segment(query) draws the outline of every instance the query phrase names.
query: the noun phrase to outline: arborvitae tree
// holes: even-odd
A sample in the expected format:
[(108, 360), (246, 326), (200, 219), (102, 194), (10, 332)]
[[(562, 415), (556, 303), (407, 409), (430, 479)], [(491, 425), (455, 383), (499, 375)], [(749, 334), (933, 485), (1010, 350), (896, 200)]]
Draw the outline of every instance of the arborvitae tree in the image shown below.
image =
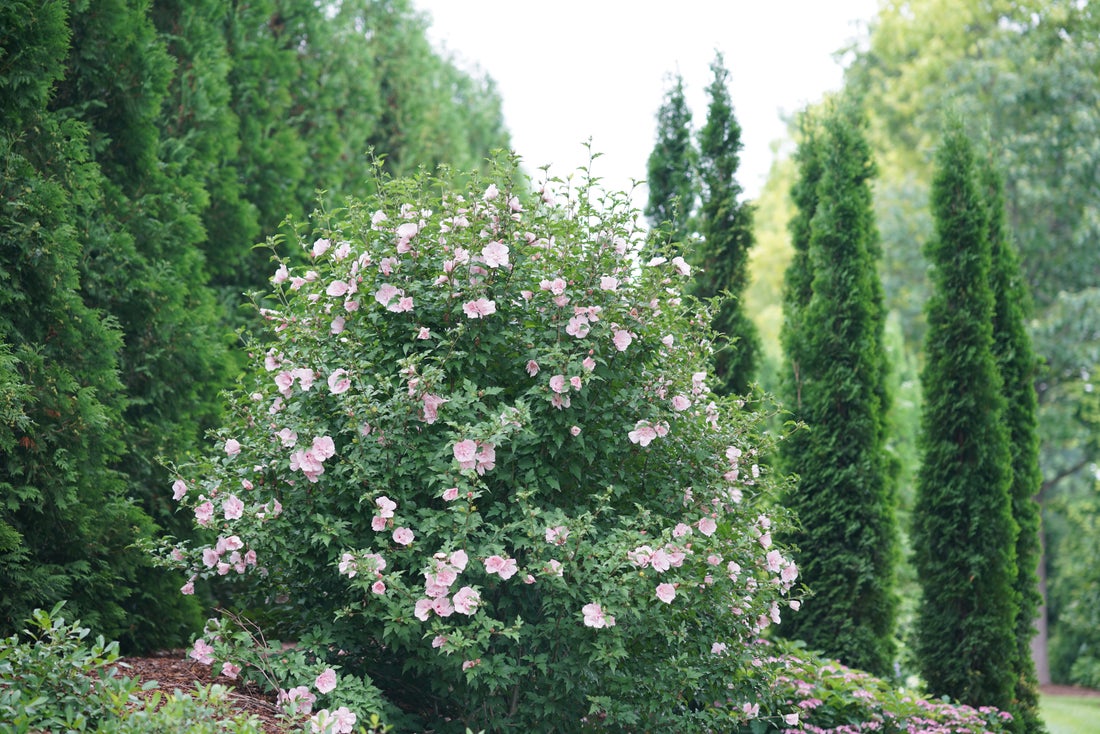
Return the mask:
[[(144, 556), (129, 547), (135, 540), (152, 537), (152, 522), (128, 497), (127, 479), (116, 467), (131, 436), (123, 430), (122, 416), (127, 404), (119, 374), (119, 355), (124, 343), (115, 318), (86, 304), (79, 265), (95, 256), (84, 243), (103, 240), (110, 223), (88, 218), (105, 207), (102, 192), (108, 185), (90, 158), (87, 127), (74, 118), (72, 110), (52, 111), (47, 108), (52, 88), (63, 75), (71, 35), (64, 3), (0, 3), (0, 56), (8, 60), (0, 74), (0, 237), (0, 389), (5, 393), (0, 438), (0, 636), (14, 633), (33, 609), (69, 599), (68, 612), (108, 637), (126, 636), (136, 599), (153, 571)], [(161, 603), (166, 611), (177, 601), (170, 596)]]
[(702, 241), (692, 259), (701, 270), (697, 273), (691, 292), (702, 300), (724, 295), (712, 320), (712, 326), (718, 335), (715, 358), (716, 390), (719, 394), (746, 394), (756, 373), (760, 341), (755, 325), (745, 312), (743, 300), (747, 285), (749, 251), (753, 245), (753, 211), (750, 203), (739, 201), (743, 191), (736, 178), (742, 148), (740, 127), (735, 116), (728, 88), (728, 73), (720, 53), (711, 65), (714, 78), (708, 89), (709, 104), (706, 122), (699, 135), (699, 178), (702, 185), (700, 227)]
[(1012, 513), (1019, 530), (1016, 542), (1016, 590), (1019, 606), (1015, 629), (1016, 638), (1015, 681), (1016, 712), (1023, 726), (1019, 730), (1033, 734), (1044, 730), (1038, 708), (1038, 681), (1030, 644), (1036, 632), (1035, 622), (1042, 602), (1038, 584), (1037, 567), (1041, 557), (1040, 536), (1040, 509), (1036, 498), (1041, 488), (1042, 478), (1039, 462), (1038, 403), (1035, 385), (1038, 363), (1024, 322), (1030, 298), (1012, 241), (1007, 231), (1003, 180), (994, 164), (987, 160), (981, 171), (988, 210), (991, 251), (991, 284), (994, 297), (993, 352), (1002, 380), (1005, 399), (1003, 422), (1007, 426), (1011, 457), (1011, 496)]
[(652, 228), (665, 228), (672, 242), (686, 243), (693, 232), (692, 218), (697, 195), (695, 175), (697, 156), (692, 137), (692, 114), (686, 103), (682, 77), (676, 75), (658, 111), (657, 120), (657, 140), (647, 162), (648, 201), (644, 212)]
[(920, 672), (931, 692), (973, 705), (990, 705), (1015, 712), (1018, 604), (1016, 558), (1017, 526), (1013, 518), (1010, 491), (1012, 469), (1001, 379), (994, 354), (994, 293), (990, 286), (991, 262), (988, 209), (982, 196), (972, 146), (957, 118), (950, 120), (936, 154), (931, 199), (936, 236), (926, 245), (933, 291), (926, 308), (928, 327), (921, 383), (924, 397), (920, 442), (922, 463), (918, 472), (913, 534), (914, 562), (922, 592), (918, 610), (914, 651)]
[[(800, 529), (792, 538), (799, 549), (801, 577), (813, 594), (802, 609), (784, 621), (782, 632), (850, 665), (888, 676), (894, 664), (896, 611), (895, 568), (898, 557), (898, 535), (894, 511), (894, 491), (884, 433), (887, 367), (883, 342), (884, 316), (876, 266), (876, 232), (873, 219), (871, 180), (874, 171), (869, 148), (857, 121), (847, 110), (829, 107), (808, 144), (814, 147), (799, 157), (820, 167), (809, 172), (817, 180), (812, 203), (802, 190), (799, 205), (813, 204), (805, 261), (796, 262), (788, 283), (809, 279), (809, 299), (803, 303), (797, 319), (798, 335), (789, 334), (788, 343), (797, 346), (790, 362), (798, 365), (793, 411), (808, 429), (798, 442), (783, 444), (783, 468), (800, 476), (799, 484), (789, 492), (785, 502), (799, 517)], [(800, 208), (797, 227), (804, 226), (807, 212)]]

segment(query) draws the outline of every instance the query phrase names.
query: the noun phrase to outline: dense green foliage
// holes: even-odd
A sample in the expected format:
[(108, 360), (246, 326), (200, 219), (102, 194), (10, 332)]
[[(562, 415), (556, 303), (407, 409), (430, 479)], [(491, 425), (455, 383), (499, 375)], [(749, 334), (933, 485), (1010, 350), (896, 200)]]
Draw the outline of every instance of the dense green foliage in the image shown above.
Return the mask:
[(787, 351), (786, 404), (793, 417), (807, 426), (779, 447), (783, 468), (801, 478), (784, 499), (801, 521), (792, 539), (805, 582), (812, 595), (801, 611), (780, 628), (781, 633), (852, 665), (885, 676), (893, 672), (897, 607), (894, 580), (899, 557), (891, 463), (886, 453), (885, 414), (888, 407), (882, 297), (876, 270), (877, 244), (871, 202), (871, 180), (874, 170), (868, 147), (850, 109), (828, 106), (805, 137), (797, 154), (802, 175), (793, 194), (799, 209), (791, 225), (797, 254), (787, 274), (789, 314), (782, 334)]
[[(0, 162), (0, 282), (0, 490), (0, 631), (8, 632), (35, 607), (66, 599), (85, 621), (128, 648), (176, 645), (201, 622), (198, 603), (174, 593), (185, 579), (154, 569), (132, 543), (163, 531), (187, 535), (163, 489), (169, 480), (161, 458), (180, 458), (195, 450), (205, 430), (219, 422), (222, 408), (218, 394), (235, 372), (232, 327), (241, 323), (242, 292), (265, 283), (268, 256), (251, 249), (257, 237), (275, 232), (287, 214), (305, 215), (322, 186), (337, 196), (363, 189), (368, 145), (395, 167), (453, 161), (475, 168), (492, 148), (508, 144), (491, 84), (466, 74), (430, 50), (422, 21), (407, 2), (344, 3), (333, 14), (309, 1), (249, 3), (107, 0), (95, 3), (5, 3), (0, 9)], [(390, 100), (383, 115), (382, 79), (412, 97)]]
[(995, 303), (992, 287), (988, 213), (970, 140), (958, 120), (949, 120), (938, 153), (931, 197), (937, 236), (926, 248), (932, 268), (933, 293), (927, 307), (928, 329), (921, 381), (925, 398), (920, 446), (922, 456), (914, 515), (914, 559), (922, 591), (917, 623), (915, 648), (919, 669), (930, 690), (973, 705), (994, 705), (1012, 712), (1016, 693), (1017, 620), (1019, 605), (1015, 591), (1017, 526), (1012, 516), (1011, 485), (1012, 466), (1001, 379), (994, 353), (993, 322)]
[(1038, 365), (1025, 324), (1028, 297), (1013, 244), (1009, 237), (1005, 222), (1003, 182), (991, 163), (981, 166), (981, 183), (988, 208), (991, 261), (990, 282), (994, 297), (993, 334), (993, 352), (1002, 381), (1005, 400), (1003, 418), (1008, 430), (1012, 478), (1010, 490), (1013, 517), (1018, 527), (1015, 549), (1016, 567), (1015, 591), (1019, 606), (1016, 621), (1016, 712), (1027, 732), (1040, 732), (1043, 727), (1038, 715), (1038, 686), (1031, 651), (1031, 644), (1042, 599), (1038, 588), (1037, 569), (1041, 554), (1039, 542), (1040, 514), (1036, 499), (1042, 480), (1039, 464), (1039, 444), (1035, 382)]
[(748, 280), (747, 269), (750, 251), (754, 243), (752, 209), (749, 203), (740, 201), (742, 190), (736, 179), (742, 146), (741, 133), (729, 94), (729, 75), (720, 56), (712, 63), (713, 80), (707, 90), (709, 101), (706, 122), (699, 134), (698, 175), (701, 186), (699, 228), (702, 239), (692, 254), (692, 262), (702, 269), (696, 276), (691, 291), (699, 299), (721, 298), (716, 306), (711, 325), (718, 336), (715, 364), (716, 391), (722, 394), (745, 395), (756, 374), (760, 342), (755, 325), (745, 312), (744, 295)]
[(697, 198), (696, 171), (697, 152), (693, 142), (692, 114), (686, 103), (682, 77), (677, 75), (672, 86), (666, 93), (657, 115), (656, 142), (647, 162), (648, 199), (645, 214), (652, 228), (664, 228), (670, 241), (677, 243), (687, 243), (694, 232), (693, 216)]

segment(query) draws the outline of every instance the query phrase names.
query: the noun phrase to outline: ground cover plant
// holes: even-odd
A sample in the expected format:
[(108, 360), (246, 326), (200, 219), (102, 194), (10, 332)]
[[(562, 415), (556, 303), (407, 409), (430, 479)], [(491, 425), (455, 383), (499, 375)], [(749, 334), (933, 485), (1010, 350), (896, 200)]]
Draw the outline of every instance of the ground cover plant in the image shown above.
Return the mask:
[[(549, 181), (530, 187), (511, 160), (501, 158), (490, 176), (463, 189), (450, 174), (374, 181), (377, 194), (338, 211), (321, 211), (276, 253), (272, 294), (259, 303), (272, 330), (251, 343), (252, 367), (228, 398), (231, 421), (217, 432), (207, 458), (180, 468), (172, 492), (210, 536), (207, 546), (174, 548), (170, 556), (198, 577), (220, 579), (234, 611), (211, 621), (191, 655), (244, 677), (264, 677), (333, 731), (351, 730), (350, 717), (378, 713), (400, 730), (715, 730), (731, 730), (760, 715), (758, 700), (770, 685), (758, 651), (760, 635), (785, 614), (799, 572), (771, 538), (784, 514), (769, 509), (776, 482), (760, 467), (763, 417), (709, 391), (707, 367), (712, 355), (705, 314), (680, 295), (691, 270), (680, 253), (641, 259), (644, 234), (625, 194), (606, 194), (582, 176), (578, 185)], [(304, 247), (309, 264), (295, 267), (286, 252)], [(273, 637), (298, 641), (291, 651), (269, 642)]]

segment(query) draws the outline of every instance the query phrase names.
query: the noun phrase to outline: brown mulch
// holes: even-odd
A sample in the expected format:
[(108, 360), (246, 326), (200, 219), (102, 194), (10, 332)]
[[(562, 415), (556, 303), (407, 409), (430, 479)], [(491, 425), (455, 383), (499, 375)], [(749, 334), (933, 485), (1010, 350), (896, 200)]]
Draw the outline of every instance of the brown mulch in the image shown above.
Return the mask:
[(139, 679), (143, 683), (156, 680), (157, 686), (141, 694), (145, 698), (151, 697), (154, 692), (160, 690), (164, 696), (171, 696), (176, 689), (186, 693), (193, 690), (197, 682), (204, 685), (215, 683), (234, 688), (229, 696), (233, 709), (238, 712), (254, 715), (259, 719), (266, 734), (285, 734), (287, 727), (277, 719), (278, 710), (273, 696), (250, 686), (217, 674), (217, 670), (188, 658), (186, 650), (173, 650), (157, 653), (150, 657), (126, 657), (119, 661), (127, 666), (121, 669), (122, 675)]

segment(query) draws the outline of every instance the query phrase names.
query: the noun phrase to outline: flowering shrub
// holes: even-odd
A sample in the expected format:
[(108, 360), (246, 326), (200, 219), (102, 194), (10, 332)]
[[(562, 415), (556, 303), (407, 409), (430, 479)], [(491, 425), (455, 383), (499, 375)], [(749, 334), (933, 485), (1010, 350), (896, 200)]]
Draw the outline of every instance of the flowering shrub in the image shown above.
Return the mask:
[[(759, 712), (755, 697), (767, 688), (756, 640), (787, 608), (798, 570), (771, 541), (772, 523), (784, 520), (765, 511), (775, 481), (757, 466), (762, 417), (709, 393), (710, 343), (698, 305), (681, 301), (680, 289), (691, 271), (681, 256), (639, 262), (644, 236), (624, 194), (606, 194), (585, 180), (574, 190), (550, 180), (531, 193), (511, 161), (501, 160), (490, 177), (462, 193), (451, 176), (376, 181), (377, 195), (334, 212), (317, 212), (312, 234), (300, 236), (307, 266), (278, 257), (273, 293), (262, 305), (272, 333), (252, 345), (253, 366), (230, 398), (232, 417), (207, 459), (181, 469), (172, 493), (211, 534), (209, 546), (174, 549), (173, 558), (199, 576), (231, 582), (234, 602), (299, 641), (299, 680), (279, 680), (284, 698), (308, 696), (316, 730), (345, 731), (346, 712), (364, 717), (372, 706), (400, 729), (557, 731), (583, 729), (730, 730)], [(258, 659), (242, 649), (224, 624), (214, 623), (192, 651), (201, 660), (249, 675)]]
[(954, 732), (970, 732), (974, 734), (996, 734), (1013, 731), (1011, 715), (992, 707), (976, 708), (943, 700), (930, 699), (910, 690), (900, 689), (890, 683), (864, 672), (848, 668), (833, 660), (822, 659), (799, 650), (787, 650), (767, 659), (767, 664), (779, 671), (769, 698), (771, 708), (796, 712), (782, 716), (780, 722), (766, 728), (789, 734), (808, 732), (815, 734), (858, 734), (865, 731), (886, 734), (950, 734)]

